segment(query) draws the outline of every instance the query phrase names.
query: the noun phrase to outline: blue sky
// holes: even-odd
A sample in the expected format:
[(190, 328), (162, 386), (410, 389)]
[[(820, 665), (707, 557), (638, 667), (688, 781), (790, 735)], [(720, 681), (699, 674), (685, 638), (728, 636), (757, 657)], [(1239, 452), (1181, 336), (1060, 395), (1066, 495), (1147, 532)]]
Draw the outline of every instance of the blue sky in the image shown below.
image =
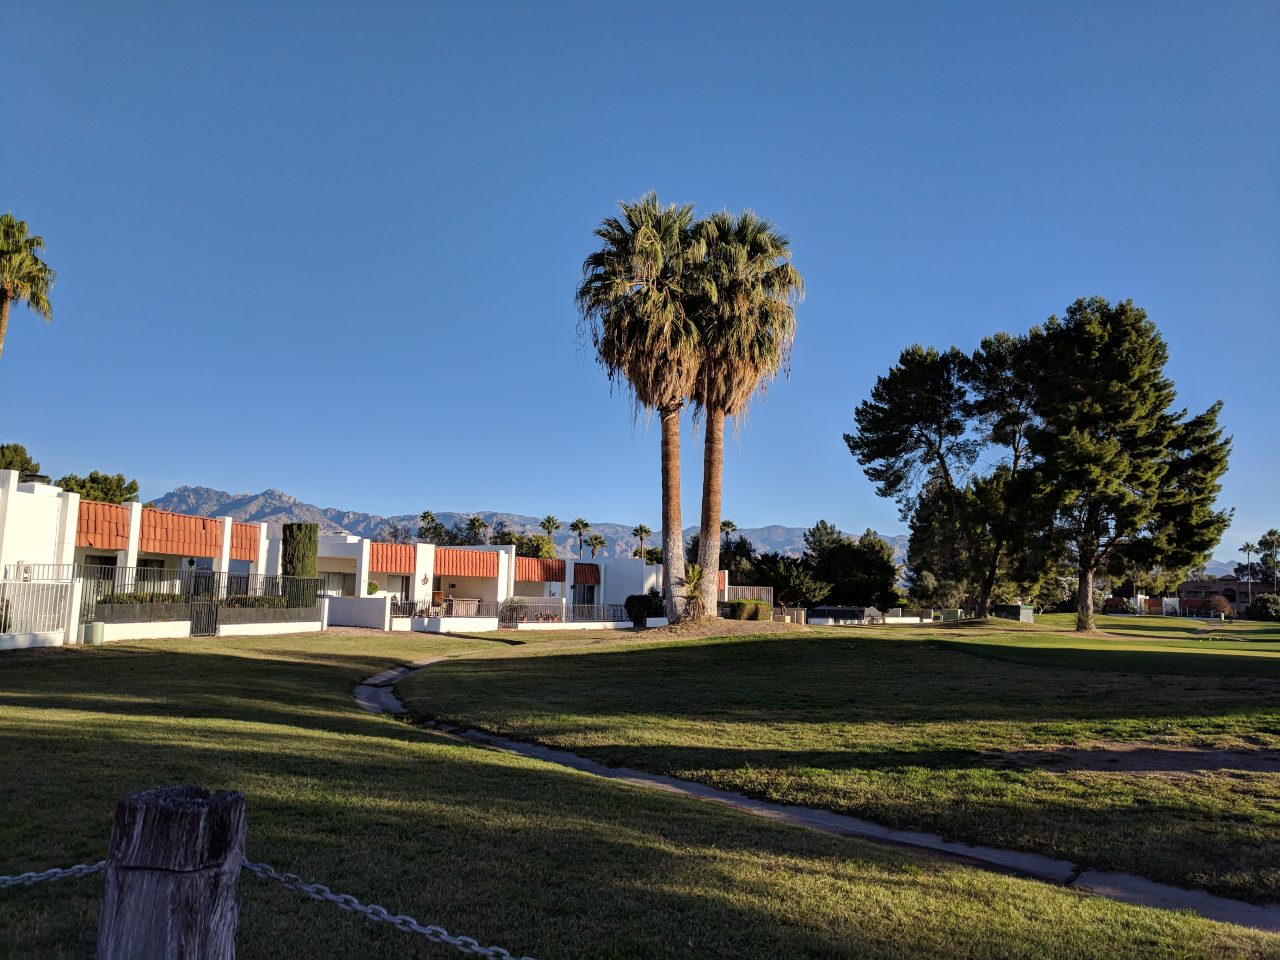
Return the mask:
[[(1196, 410), (1221, 397), (1236, 447), (1222, 502), (1238, 512), (1219, 557), (1279, 521), (1275, 417), (1280, 399), (1280, 7), (1272, 2), (690, 4), (518, 3), (44, 4), (9, 5), (1, 70), (0, 202), (45, 234), (58, 279), (52, 327), (16, 311), (0, 365), (0, 439), (25, 442), (50, 473), (104, 468), (137, 476), (149, 497), (185, 482), (248, 491), (275, 485), (311, 502), (383, 513), (494, 509), (624, 522), (658, 522), (658, 429), (639, 426), (576, 340), (573, 289), (598, 219), (649, 189), (702, 210), (754, 208), (788, 232), (807, 284), (791, 373), (755, 407), (725, 462), (725, 514), (743, 526), (831, 519), (848, 529), (902, 530), (893, 504), (878, 499), (840, 439), (875, 378), (910, 341), (969, 348), (994, 329), (1023, 330), (1085, 294), (1136, 300), (1167, 336), (1181, 401)], [(686, 430), (685, 520), (697, 522), (701, 438)]]

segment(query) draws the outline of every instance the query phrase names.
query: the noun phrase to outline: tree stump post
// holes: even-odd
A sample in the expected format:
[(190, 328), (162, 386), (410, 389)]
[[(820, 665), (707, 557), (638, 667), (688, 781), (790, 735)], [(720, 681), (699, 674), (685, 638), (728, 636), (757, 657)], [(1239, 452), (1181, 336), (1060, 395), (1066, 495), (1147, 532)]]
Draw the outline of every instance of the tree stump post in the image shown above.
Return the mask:
[(195, 786), (167, 786), (143, 790), (118, 800), (105, 870), (106, 885), (99, 923), (97, 946), (98, 960), (234, 960), (238, 918), (237, 883), (243, 860), (246, 825), (243, 794), (223, 791), (212, 794)]

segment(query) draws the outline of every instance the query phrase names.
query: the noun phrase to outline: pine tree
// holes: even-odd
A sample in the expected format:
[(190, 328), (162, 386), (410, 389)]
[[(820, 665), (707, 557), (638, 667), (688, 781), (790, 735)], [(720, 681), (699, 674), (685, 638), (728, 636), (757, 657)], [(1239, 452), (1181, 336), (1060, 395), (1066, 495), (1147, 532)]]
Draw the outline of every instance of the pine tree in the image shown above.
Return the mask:
[(1171, 408), (1175, 398), (1174, 384), (1165, 376), (1167, 345), (1145, 312), (1128, 300), (1113, 305), (1097, 297), (1073, 302), (1062, 320), (1052, 316), (1043, 328), (1031, 331), (1031, 345), (1039, 375), (1035, 407), (1041, 422), (1030, 434), (1031, 448), (1040, 461), (1039, 480), (1054, 509), (1057, 529), (1069, 546), (1077, 575), (1077, 631), (1094, 629), (1094, 579), (1101, 574), (1120, 573), (1136, 564), (1184, 570), (1208, 555), (1224, 530), (1229, 516), (1212, 508), (1230, 448), (1217, 424), (1218, 405), (1190, 420)]

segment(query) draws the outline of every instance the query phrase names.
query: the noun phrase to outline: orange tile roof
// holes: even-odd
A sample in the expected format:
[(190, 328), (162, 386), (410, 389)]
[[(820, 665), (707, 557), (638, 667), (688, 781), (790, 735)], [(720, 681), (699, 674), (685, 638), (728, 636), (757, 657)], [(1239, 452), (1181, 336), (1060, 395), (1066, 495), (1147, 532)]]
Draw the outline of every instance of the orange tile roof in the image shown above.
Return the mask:
[(238, 560), (256, 561), (258, 557), (259, 539), (259, 528), (257, 524), (235, 522), (233, 525), (231, 543), (231, 559)]
[(370, 571), (378, 573), (404, 573), (411, 574), (415, 573), (416, 547), (412, 544), (400, 544), (377, 542), (371, 542), (370, 547)]
[(145, 552), (196, 557), (216, 557), (221, 549), (222, 523), (216, 519), (173, 513), (152, 508), (143, 508), (142, 513), (141, 533), (139, 545), (140, 552)]
[(497, 577), (499, 568), (498, 552), (489, 550), (483, 551), (444, 547), (437, 547), (435, 553), (434, 574), (441, 576)]
[(566, 565), (564, 559), (546, 559), (517, 556), (516, 561), (515, 580), (525, 582), (564, 582), (566, 575)]
[(76, 539), (76, 546), (116, 551), (128, 549), (129, 531), (129, 510), (127, 506), (81, 499), (79, 506)]
[(579, 562), (574, 565), (573, 581), (574, 585), (599, 585), (601, 581), (599, 565), (594, 563), (583, 563)]

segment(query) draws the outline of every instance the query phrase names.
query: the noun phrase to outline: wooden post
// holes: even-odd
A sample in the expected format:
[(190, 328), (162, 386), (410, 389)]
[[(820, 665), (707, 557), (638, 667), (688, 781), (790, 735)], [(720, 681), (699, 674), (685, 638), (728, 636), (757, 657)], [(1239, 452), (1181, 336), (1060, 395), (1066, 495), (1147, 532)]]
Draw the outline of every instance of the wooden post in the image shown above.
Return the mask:
[(107, 859), (105, 893), (100, 916), (97, 946), (99, 960), (234, 960), (238, 919), (237, 882), (243, 860), (245, 831), (244, 794), (221, 791), (214, 794), (195, 786), (168, 786), (141, 791), (118, 800)]

